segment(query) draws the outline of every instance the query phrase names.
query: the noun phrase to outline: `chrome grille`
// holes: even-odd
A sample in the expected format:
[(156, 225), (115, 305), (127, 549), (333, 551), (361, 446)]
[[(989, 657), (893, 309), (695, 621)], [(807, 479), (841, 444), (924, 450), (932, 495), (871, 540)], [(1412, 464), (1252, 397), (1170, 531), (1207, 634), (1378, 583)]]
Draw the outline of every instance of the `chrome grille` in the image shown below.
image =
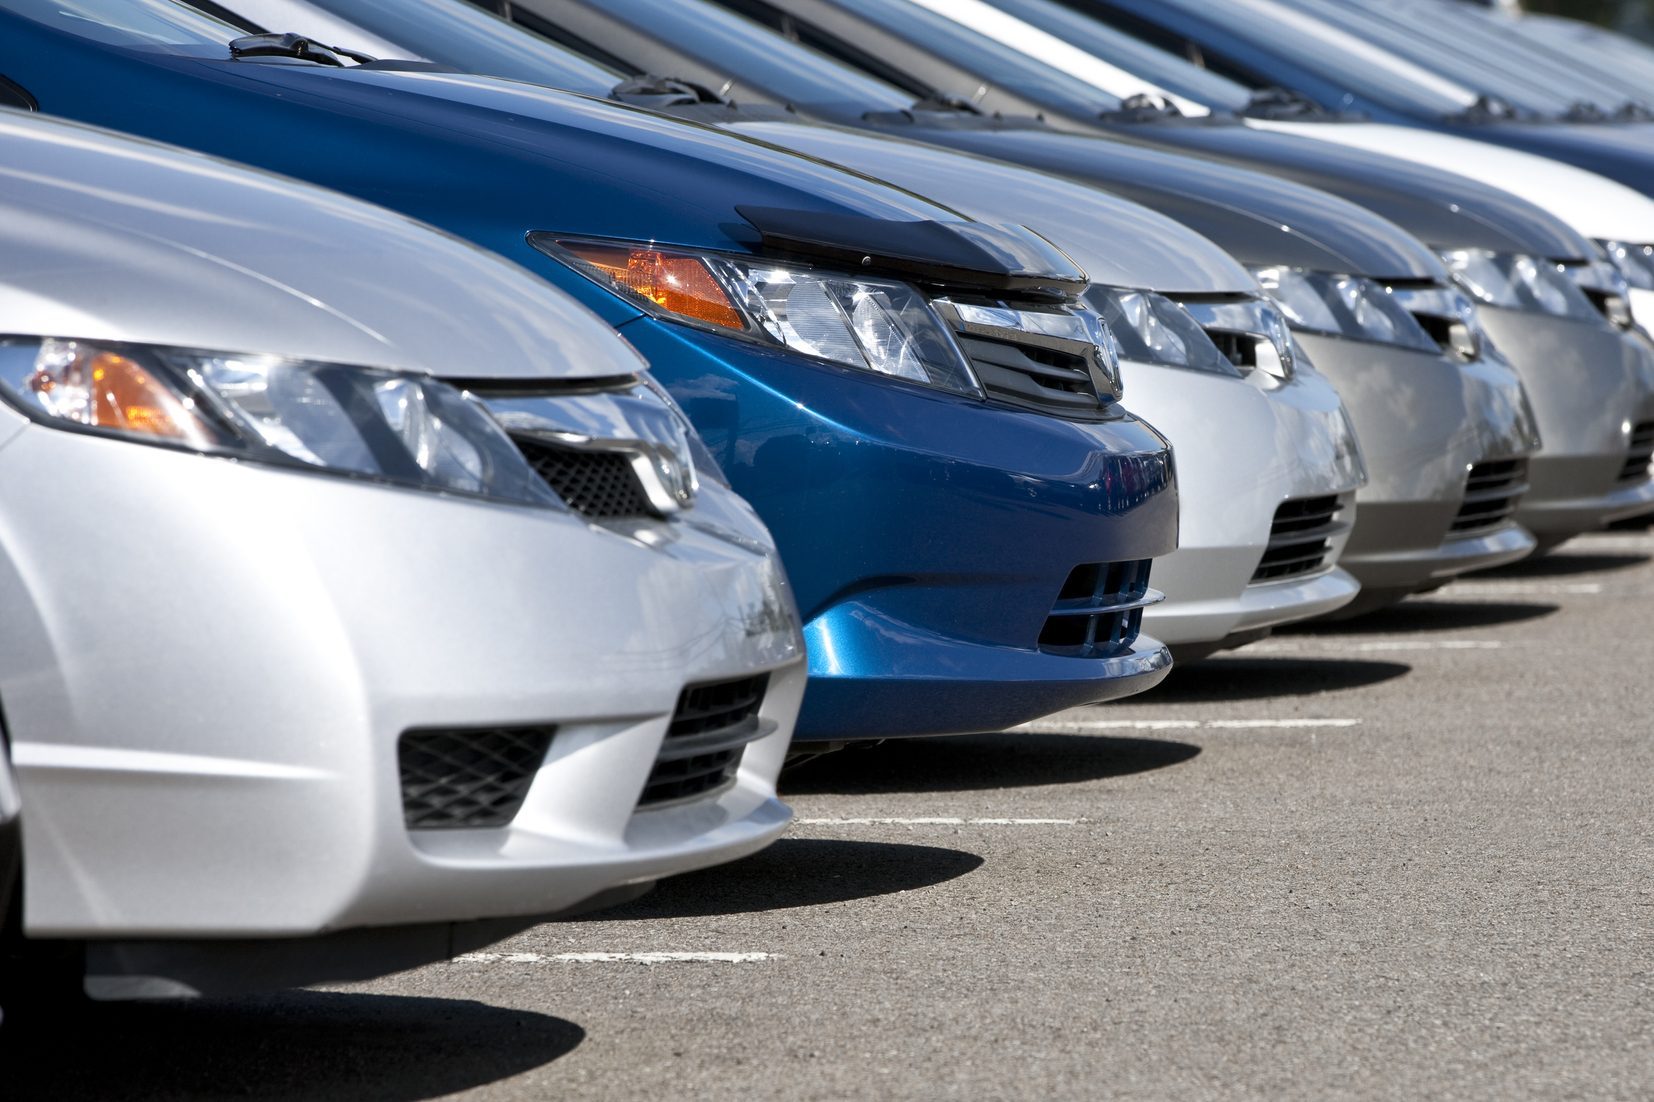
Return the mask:
[(1251, 579), (1253, 583), (1273, 581), (1315, 573), (1332, 565), (1327, 561), (1332, 548), (1331, 540), (1349, 527), (1338, 519), (1342, 506), (1336, 495), (1284, 501), (1276, 511), (1267, 547)]
[(768, 674), (689, 686), (683, 689), (655, 765), (646, 782), (638, 807), (644, 809), (704, 797), (733, 782), (747, 744), (773, 730), (758, 718), (768, 683)]
[(1108, 657), (1130, 649), (1140, 631), (1143, 608), (1160, 598), (1148, 588), (1150, 559), (1105, 563), (1083, 564), (1072, 569), (1040, 633), (1038, 647), (1049, 653), (1080, 657)]
[(420, 730), (403, 733), (398, 744), (399, 775), (405, 823), (409, 829), (447, 829), (504, 827), (515, 817), (556, 731), (550, 726), (501, 728)]
[(1618, 476), (1618, 481), (1624, 483), (1638, 483), (1650, 477), (1650, 466), (1654, 459), (1654, 422), (1641, 422), (1634, 426), (1625, 461)]
[(515, 437), (514, 441), (531, 466), (571, 510), (595, 519), (606, 519), (654, 515), (654, 511), (643, 487), (632, 467), (631, 457), (620, 452), (565, 448), (527, 437)]
[(1521, 497), (1529, 489), (1526, 482), (1528, 463), (1526, 459), (1506, 459), (1481, 462), (1471, 466), (1467, 480), (1464, 502), (1450, 526), (1450, 535), (1460, 536), (1491, 531), (1504, 526), (1514, 514)]

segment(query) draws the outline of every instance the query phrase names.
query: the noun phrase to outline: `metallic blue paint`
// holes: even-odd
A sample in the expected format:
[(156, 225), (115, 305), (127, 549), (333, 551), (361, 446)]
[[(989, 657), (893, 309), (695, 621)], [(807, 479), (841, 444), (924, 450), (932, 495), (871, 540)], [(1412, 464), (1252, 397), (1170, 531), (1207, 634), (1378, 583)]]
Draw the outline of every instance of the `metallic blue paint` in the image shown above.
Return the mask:
[(1111, 658), (1068, 658), (1037, 649), (1039, 631), (1073, 566), (1164, 555), (1175, 547), (1178, 501), (1165, 439), (1123, 411), (1107, 422), (1083, 423), (1008, 409), (653, 318), (531, 248), (524, 234), (539, 229), (745, 252), (757, 237), (732, 208), (737, 203), (856, 213), (897, 220), (961, 219), (916, 197), (728, 134), (570, 94), (482, 78), (246, 61), (101, 44), (0, 10), (0, 72), (31, 91), (43, 110), (244, 161), (376, 201), (486, 245), (550, 279), (621, 328), (688, 412), (737, 490), (753, 503), (776, 536), (808, 624), (812, 674), (799, 736), (834, 739), (997, 729), (1075, 704), (1109, 699), (1153, 685), (1170, 665), (1164, 648), (1144, 636)]

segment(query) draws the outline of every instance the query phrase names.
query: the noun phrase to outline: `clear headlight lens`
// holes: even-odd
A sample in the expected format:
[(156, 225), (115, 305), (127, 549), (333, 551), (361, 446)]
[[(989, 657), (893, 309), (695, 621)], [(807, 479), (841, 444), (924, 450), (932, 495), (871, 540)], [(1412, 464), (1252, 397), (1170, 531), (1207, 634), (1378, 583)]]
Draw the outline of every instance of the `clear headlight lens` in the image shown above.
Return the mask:
[(1276, 266), (1253, 269), (1253, 274), (1294, 326), (1308, 331), (1434, 352), (1438, 350), (1437, 343), (1385, 287), (1367, 278)]
[(1475, 299), (1492, 306), (1584, 320), (1593, 320), (1601, 316), (1581, 290), (1552, 261), (1521, 254), (1509, 254), (1473, 249), (1462, 249), (1442, 253), (1442, 259), (1456, 282)]
[(528, 237), (536, 247), (661, 317), (782, 346), (833, 363), (976, 397), (984, 393), (967, 360), (938, 316), (918, 290), (906, 283), (759, 259), (663, 248), (650, 245), (562, 238), (536, 232)]
[(1607, 318), (1616, 328), (1627, 329), (1633, 325), (1628, 282), (1617, 266), (1608, 259), (1602, 258), (1582, 264), (1559, 264), (1559, 269), (1584, 295), (1597, 312)]
[(1190, 369), (1240, 378), (1242, 370), (1228, 359), (1189, 312), (1168, 298), (1151, 292), (1122, 290), (1093, 285), (1085, 294), (1085, 299), (1097, 312), (1117, 342), (1120, 358), (1131, 361)]
[(264, 357), (73, 340), (0, 338), (0, 393), (37, 422), (202, 452), (511, 502), (562, 508), (559, 499), (529, 466), (508, 435), (476, 398), (443, 382), (415, 374)]
[(1600, 240), (1596, 243), (1603, 249), (1609, 260), (1625, 280), (1629, 287), (1644, 290), (1654, 290), (1654, 245), (1624, 243), (1610, 240)]

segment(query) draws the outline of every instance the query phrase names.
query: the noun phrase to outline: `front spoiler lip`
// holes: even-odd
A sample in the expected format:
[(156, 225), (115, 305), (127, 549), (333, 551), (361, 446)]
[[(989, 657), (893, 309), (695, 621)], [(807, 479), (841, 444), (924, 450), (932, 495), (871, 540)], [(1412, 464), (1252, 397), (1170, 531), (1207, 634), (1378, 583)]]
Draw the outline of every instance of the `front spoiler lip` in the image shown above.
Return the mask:
[(1249, 585), (1236, 597), (1216, 600), (1169, 603), (1147, 614), (1144, 629), (1166, 639), (1172, 646), (1210, 644), (1235, 635), (1316, 617), (1340, 609), (1356, 598), (1360, 583), (1340, 566), (1307, 576)]
[(1518, 505), (1516, 520), (1536, 533), (1571, 535), (1593, 530), (1614, 522), (1654, 512), (1654, 477), (1607, 494), (1562, 500), (1544, 499), (1535, 501), (1527, 497)]
[(1448, 539), (1435, 548), (1366, 554), (1346, 554), (1340, 564), (1359, 577), (1365, 586), (1384, 588), (1408, 588), (1423, 587), (1432, 581), (1515, 562), (1531, 554), (1537, 544), (1533, 534), (1515, 523), (1479, 536)]

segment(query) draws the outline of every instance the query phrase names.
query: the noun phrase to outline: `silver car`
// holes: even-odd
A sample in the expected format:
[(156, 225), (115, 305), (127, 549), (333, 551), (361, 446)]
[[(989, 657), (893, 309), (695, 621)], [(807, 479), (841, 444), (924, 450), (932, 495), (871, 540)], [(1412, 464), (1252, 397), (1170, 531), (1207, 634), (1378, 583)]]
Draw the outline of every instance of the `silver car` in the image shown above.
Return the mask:
[(766, 530), (721, 476), (629, 346), (574, 302), (510, 263), (391, 213), (305, 185), (85, 127), (0, 110), (0, 516), (0, 677), (8, 760), (0, 770), (0, 834), (21, 808), (22, 836), (21, 929), (28, 938), (85, 943), (86, 990), (100, 996), (202, 992), (365, 976), (442, 957), (555, 913), (635, 893), (656, 878), (749, 854), (778, 836), (790, 817), (774, 791), (805, 683), (797, 613)]

